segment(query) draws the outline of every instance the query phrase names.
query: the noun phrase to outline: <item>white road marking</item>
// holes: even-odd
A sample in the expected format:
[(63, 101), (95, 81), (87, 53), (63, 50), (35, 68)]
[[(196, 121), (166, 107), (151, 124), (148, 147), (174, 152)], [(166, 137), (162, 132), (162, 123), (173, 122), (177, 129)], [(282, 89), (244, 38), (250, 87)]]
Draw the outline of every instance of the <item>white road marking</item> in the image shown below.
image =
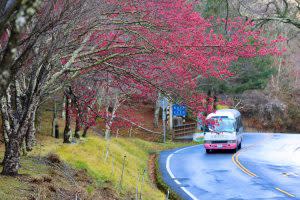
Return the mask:
[[(176, 179), (170, 168), (170, 161), (173, 155), (183, 150), (196, 147), (199, 145), (196, 146), (192, 146), (183, 148), (176, 151), (171, 154), (167, 157), (166, 166), (167, 171), (172, 179), (174, 179), (174, 180), (178, 185), (182, 184), (177, 180), (175, 180)], [(194, 200), (198, 200), (198, 198), (196, 197), (189, 191), (184, 187), (180, 187), (186, 194)]]
[(291, 174), (298, 177), (298, 174), (292, 172), (289, 174)]
[(198, 200), (198, 198), (197, 198), (190, 192), (185, 188), (183, 187), (180, 188), (189, 196), (194, 200)]
[(178, 184), (182, 184), (177, 180), (175, 180), (175, 177), (171, 170), (170, 169), (170, 160), (171, 158), (174, 154), (173, 153), (169, 155), (167, 159), (166, 166), (166, 168), (171, 178), (174, 179), (174, 181)]

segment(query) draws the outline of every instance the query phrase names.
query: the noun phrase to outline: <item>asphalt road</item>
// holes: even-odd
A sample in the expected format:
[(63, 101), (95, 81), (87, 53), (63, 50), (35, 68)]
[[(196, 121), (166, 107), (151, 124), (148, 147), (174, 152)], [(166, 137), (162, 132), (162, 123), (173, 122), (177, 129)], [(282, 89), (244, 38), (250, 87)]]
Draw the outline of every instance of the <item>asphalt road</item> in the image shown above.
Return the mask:
[(230, 200), (247, 199), (247, 200), (264, 199), (280, 200), (285, 199), (300, 199), (300, 135), (294, 134), (274, 134), (246, 133), (243, 137), (243, 148), (235, 154), (228, 152), (219, 152), (211, 154), (206, 154), (203, 146), (199, 145), (173, 150), (165, 151), (160, 154), (159, 163), (161, 172), (164, 180), (170, 187), (174, 191), (185, 200), (193, 199), (206, 200), (220, 200), (226, 199)]

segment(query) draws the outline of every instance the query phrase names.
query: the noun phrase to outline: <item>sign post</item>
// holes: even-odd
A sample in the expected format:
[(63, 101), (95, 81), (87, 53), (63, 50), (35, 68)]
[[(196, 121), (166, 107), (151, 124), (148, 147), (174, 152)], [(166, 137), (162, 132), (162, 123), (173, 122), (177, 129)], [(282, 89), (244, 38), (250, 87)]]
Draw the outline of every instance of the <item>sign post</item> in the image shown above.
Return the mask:
[(168, 105), (168, 103), (169, 103), (167, 98), (165, 97), (164, 97), (159, 101), (160, 107), (161, 107), (163, 112), (162, 113), (163, 129), (163, 141), (165, 144), (166, 140), (166, 109)]
[(173, 130), (173, 106), (171, 102), (169, 104), (169, 126), (170, 130)]
[(163, 114), (162, 118), (163, 122), (163, 137), (164, 135), (163, 141), (165, 144), (166, 140), (166, 112), (164, 108), (163, 111), (162, 116)]

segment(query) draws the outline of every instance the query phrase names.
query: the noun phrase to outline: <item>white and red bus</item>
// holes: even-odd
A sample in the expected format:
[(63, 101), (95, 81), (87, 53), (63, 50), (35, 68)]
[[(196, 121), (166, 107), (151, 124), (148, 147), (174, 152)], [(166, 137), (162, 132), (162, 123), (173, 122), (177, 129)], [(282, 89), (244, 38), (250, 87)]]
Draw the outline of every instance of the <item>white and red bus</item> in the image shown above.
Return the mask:
[(234, 109), (222, 109), (208, 115), (206, 119), (208, 121), (208, 125), (204, 133), (204, 146), (208, 154), (214, 150), (232, 150), (236, 151), (241, 148), (242, 140), (243, 127), (241, 118), (241, 114), (238, 110)]

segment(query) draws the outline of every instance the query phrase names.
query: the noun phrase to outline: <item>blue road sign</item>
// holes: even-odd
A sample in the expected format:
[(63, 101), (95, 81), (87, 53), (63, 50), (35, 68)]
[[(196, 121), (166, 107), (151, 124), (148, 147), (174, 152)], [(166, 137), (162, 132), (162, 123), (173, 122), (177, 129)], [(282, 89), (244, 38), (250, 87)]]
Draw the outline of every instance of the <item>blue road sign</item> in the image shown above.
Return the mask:
[(172, 108), (173, 112), (173, 114), (172, 112), (173, 116), (187, 116), (187, 107), (182, 105), (174, 104)]

